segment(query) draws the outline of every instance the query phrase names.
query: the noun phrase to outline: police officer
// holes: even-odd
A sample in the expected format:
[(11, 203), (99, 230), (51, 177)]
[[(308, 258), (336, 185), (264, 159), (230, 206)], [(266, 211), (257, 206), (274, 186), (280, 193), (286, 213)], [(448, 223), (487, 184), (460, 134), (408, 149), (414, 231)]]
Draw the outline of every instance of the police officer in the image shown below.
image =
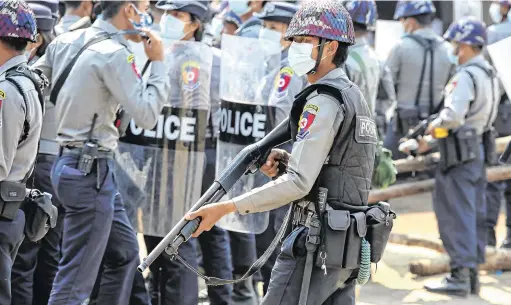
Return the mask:
[[(477, 272), (477, 266), (485, 261), (486, 232), (484, 227), (486, 208), (484, 199), (486, 180), (484, 143), (482, 138), (495, 119), (499, 91), (498, 80), (491, 66), (483, 57), (482, 50), (487, 40), (485, 24), (472, 17), (465, 17), (452, 24), (443, 37), (451, 42), (454, 50), (451, 57), (458, 67), (455, 75), (446, 87), (444, 107), (437, 118), (431, 122), (426, 133), (430, 134), (437, 138), (441, 159), (436, 175), (434, 208), (438, 221), (440, 236), (450, 259), (451, 274), (441, 282), (428, 284), (424, 287), (429, 291), (453, 295), (466, 296), (471, 292), (475, 294), (479, 293), (479, 284)], [(448, 135), (440, 135), (441, 129), (448, 129)]]
[[(12, 288), (12, 304), (47, 304), (54, 277), (57, 272), (60, 255), (60, 242), (62, 235), (63, 213), (57, 198), (53, 195), (52, 200), (54, 205), (59, 207), (59, 216), (55, 227), (50, 229), (44, 238), (38, 242), (31, 242), (27, 237), (20, 246), (11, 274)], [(54, 125), (54, 113), (48, 108), (44, 114), (36, 166), (34, 170), (34, 187), (43, 192), (53, 194), (50, 177), (50, 171), (58, 151), (58, 143), (48, 140), (48, 132)], [(29, 63), (33, 63), (43, 55), (47, 47), (55, 37), (53, 30), (55, 20), (52, 16), (51, 10), (47, 7), (36, 3), (28, 3), (36, 17), (38, 34), (36, 43), (30, 43), (25, 54)]]
[[(187, 216), (187, 220), (202, 216), (201, 224), (195, 235), (207, 230), (224, 215), (237, 211), (243, 214), (272, 210), (295, 200), (296, 228), (286, 239), (273, 269), (268, 291), (261, 304), (297, 304), (301, 304), (326, 304), (334, 304), (341, 299), (350, 299), (354, 305), (354, 288), (335, 291), (349, 279), (351, 284), (353, 270), (330, 266), (322, 269), (314, 267), (306, 248), (311, 244), (318, 229), (313, 223), (316, 216), (314, 210), (304, 198), (315, 192), (315, 186), (328, 188), (328, 205), (335, 209), (328, 213), (342, 223), (341, 218), (332, 215), (347, 214), (346, 207), (367, 205), (367, 196), (371, 179), (377, 135), (376, 128), (369, 109), (359, 89), (350, 82), (342, 68), (348, 54), (348, 47), (356, 42), (353, 25), (348, 12), (338, 1), (313, 1), (304, 3), (292, 20), (284, 38), (294, 41), (289, 50), (289, 64), (297, 75), (306, 75), (311, 87), (305, 89), (294, 103), (290, 116), (291, 139), (294, 143), (290, 156), (284, 150), (274, 150), (261, 170), (270, 176), (277, 176), (277, 161), (288, 162), (288, 170), (275, 180), (229, 201), (207, 205)], [(342, 166), (349, 160), (354, 160), (365, 166)], [(338, 190), (345, 189), (338, 184), (348, 186), (348, 180), (351, 190), (341, 194)], [(368, 123), (362, 132), (359, 122), (355, 124), (356, 119)], [(310, 266), (312, 270), (312, 278), (303, 275)], [(319, 85), (329, 85), (332, 91), (323, 91)], [(345, 108), (341, 107), (340, 91), (344, 105), (350, 105)], [(361, 142), (354, 141), (356, 136)], [(302, 287), (309, 288), (308, 293)]]
[(368, 37), (370, 30), (374, 30), (377, 17), (377, 7), (374, 1), (367, 1), (349, 0), (342, 3), (351, 15), (355, 29), (356, 41), (355, 45), (351, 47), (348, 58), (346, 62), (346, 72), (351, 81), (355, 83), (361, 90), (373, 114), (375, 113), (376, 105), (376, 100), (380, 79), (381, 71), (380, 63), (376, 54), (369, 42)]
[[(90, 295), (103, 257), (105, 264), (98, 299), (99, 304), (127, 304), (131, 289), (136, 265), (139, 261), (136, 237), (120, 200), (116, 199), (117, 190), (112, 176), (113, 152), (117, 145), (119, 134), (114, 125), (115, 115), (120, 103), (140, 126), (151, 129), (155, 124), (168, 94), (168, 87), (163, 60), (164, 56), (161, 40), (148, 30), (144, 30), (150, 39), (144, 41), (146, 53), (152, 61), (151, 76), (146, 86), (141, 79), (134, 63), (132, 54), (127, 48), (127, 39), (140, 43), (143, 39), (138, 35), (113, 35), (120, 30), (131, 30), (145, 26), (147, 1), (133, 3), (129, 1), (102, 2), (104, 19), (97, 19), (91, 28), (60, 36), (49, 45), (45, 54), (35, 65), (43, 70), (51, 78), (54, 91), (56, 87), (56, 81), (88, 40), (111, 33), (111, 38), (93, 44), (80, 55), (53, 101), (57, 109), (57, 139), (62, 149), (52, 169), (52, 180), (54, 191), (65, 210), (62, 244), (62, 256), (48, 304), (81, 304)], [(121, 247), (115, 243), (119, 238), (132, 240), (128, 247)]]
[[(268, 105), (276, 107), (276, 125), (288, 117), (295, 97), (307, 85), (307, 80), (305, 76), (298, 76), (291, 68), (288, 60), (289, 48), (292, 42), (284, 40), (284, 36), (287, 30), (293, 16), (298, 11), (298, 6), (290, 3), (282, 2), (272, 2), (266, 4), (262, 12), (253, 15), (263, 21), (263, 27), (260, 31), (259, 38), (269, 40), (278, 41), (282, 47), (280, 71), (271, 83)], [(268, 247), (274, 238), (283, 221), (287, 208), (284, 206), (270, 212), (270, 222), (265, 232), (256, 236), (256, 245), (257, 255), (261, 256)], [(276, 250), (261, 269), (261, 273), (263, 278), (263, 292), (266, 293), (269, 283), (272, 269), (277, 257), (278, 253)], [(291, 150), (291, 144), (280, 147), (290, 152)]]
[(0, 304), (11, 304), (11, 271), (18, 249), (24, 238), (25, 216), (20, 207), (25, 195), (26, 182), (34, 166), (41, 129), (43, 110), (34, 84), (29, 78), (22, 76), (13, 76), (13, 72), (26, 66), (27, 60), (24, 54), (28, 44), (36, 41), (37, 32), (35, 15), (25, 1), (0, 1), (0, 139), (0, 190), (3, 195), (0, 201), (1, 208), (0, 221), (1, 242), (0, 269), (2, 281), (0, 281)]
[(238, 36), (257, 38), (259, 35), (259, 31), (262, 26), (262, 21), (252, 14), (261, 12), (268, 1), (260, 1), (238, 0), (228, 0), (229, 10), (233, 11), (237, 15), (239, 16), (242, 21), (242, 25), (238, 29), (236, 33)]
[[(507, 232), (506, 237), (500, 247), (511, 249), (511, 185), (510, 181), (489, 182), (486, 190), (487, 212), (487, 219), (486, 223), (488, 232), (488, 246), (495, 246), (497, 245), (495, 230), (500, 210), (502, 199), (504, 196), (506, 204), (506, 222)], [(494, 43), (511, 36), (511, 24), (508, 19), (508, 14), (511, 7), (511, 1), (505, 0), (501, 0), (492, 2), (489, 10), (491, 19), (495, 23), (488, 27), (488, 44)], [(502, 137), (511, 135), (511, 125), (507, 114), (511, 108), (511, 103), (507, 94), (504, 94), (500, 101), (499, 109), (495, 123), (495, 128), (498, 134)]]
[(391, 125), (387, 130), (384, 146), (391, 150), (395, 159), (400, 159), (406, 156), (397, 149), (399, 140), (422, 119), (426, 118), (436, 110), (442, 99), (442, 91), (453, 72), (453, 66), (449, 60), (448, 55), (450, 51), (449, 44), (436, 34), (431, 27), (436, 10), (431, 0), (414, 0), (410, 1), (398, 1), (393, 19), (401, 21), (406, 34), (392, 49), (387, 60), (387, 65), (391, 70), (393, 79), (395, 84), (398, 104), (393, 117)]
[(91, 26), (91, 15), (92, 17), (94, 3), (90, 0), (85, 0), (81, 1), (65, 1), (66, 11), (64, 17), (63, 15), (59, 22), (55, 27), (55, 31), (57, 35), (61, 35), (61, 34), (69, 31), (69, 27), (78, 22), (85, 17), (89, 17), (88, 22), (85, 22), (81, 28), (85, 28)]
[(222, 16), (223, 20), (223, 27), (221, 33), (223, 34), (234, 35), (239, 28), (242, 24), (242, 21), (238, 15), (237, 15), (232, 11), (226, 11), (226, 13)]
[(392, 78), (392, 73), (390, 69), (384, 61), (380, 61), (380, 67), (381, 71), (380, 77), (380, 81), (378, 89), (377, 100), (375, 110), (375, 120), (377, 124), (381, 140), (384, 140), (385, 133), (388, 127), (386, 122), (390, 122), (395, 106), (396, 108), (397, 102), (394, 81)]

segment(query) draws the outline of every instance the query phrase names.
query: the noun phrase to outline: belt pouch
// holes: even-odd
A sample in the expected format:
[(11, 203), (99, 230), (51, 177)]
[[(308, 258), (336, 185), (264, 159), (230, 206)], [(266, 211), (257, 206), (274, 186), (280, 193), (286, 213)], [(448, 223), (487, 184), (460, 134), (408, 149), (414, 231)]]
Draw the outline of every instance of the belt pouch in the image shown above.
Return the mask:
[(411, 129), (418, 125), (419, 121), (419, 111), (415, 108), (408, 108), (404, 109), (402, 108), (397, 108), (397, 112), (398, 130), (405, 134)]
[(26, 187), (25, 183), (10, 181), (2, 181), (0, 184), (0, 217), (10, 220), (15, 220), (17, 212), (21, 205), (25, 197), (26, 193)]
[(486, 164), (491, 165), (495, 165), (498, 163), (497, 159), (496, 146), (495, 141), (497, 137), (497, 133), (495, 129), (492, 126), (491, 128), (485, 131), (482, 136), (483, 146), (484, 146), (485, 160)]
[(393, 222), (394, 216), (390, 212), (386, 212), (379, 207), (375, 206), (366, 212), (367, 232), (367, 240), (371, 246), (371, 263), (377, 263), (381, 260), (393, 226)]
[(320, 252), (316, 259), (316, 266), (320, 268), (323, 264), (322, 256), (323, 258), (326, 254), (325, 265), (328, 268), (342, 268), (344, 254), (345, 252), (345, 244), (347, 231), (350, 225), (350, 218), (349, 211), (341, 210), (327, 210), (324, 215), (322, 224), (323, 226), (323, 234), (321, 244), (319, 248)]
[(360, 252), (361, 250), (362, 238), (366, 236), (367, 227), (366, 224), (365, 213), (359, 212), (351, 215), (350, 220), (350, 225), (347, 232), (345, 246), (344, 260), (343, 264), (343, 268), (350, 269), (354, 269), (359, 268), (360, 264)]
[(479, 138), (475, 130), (476, 129), (468, 128), (466, 129), (462, 128), (456, 132), (456, 138), (458, 142), (457, 148), (460, 159), (459, 158), (460, 163), (464, 163), (472, 161), (480, 157), (480, 145)]
[(507, 102), (499, 105), (498, 110), (497, 116), (494, 123), (495, 128), (498, 133), (499, 136), (502, 137), (511, 135), (511, 103)]
[(456, 166), (460, 164), (458, 156), (457, 147), (457, 140), (455, 135), (450, 134), (448, 137), (444, 138), (438, 140), (438, 146), (440, 154), (440, 160), (439, 165), (441, 170), (444, 172), (448, 171), (451, 168)]

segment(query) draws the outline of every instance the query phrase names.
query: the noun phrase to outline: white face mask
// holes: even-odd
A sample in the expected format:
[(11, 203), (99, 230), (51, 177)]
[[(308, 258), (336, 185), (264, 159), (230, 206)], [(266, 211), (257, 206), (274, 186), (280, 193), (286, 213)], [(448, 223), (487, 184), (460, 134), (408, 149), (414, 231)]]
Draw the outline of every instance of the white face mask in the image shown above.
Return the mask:
[(314, 46), (309, 43), (302, 43), (292, 42), (292, 43), (289, 49), (288, 58), (291, 69), (299, 76), (305, 75), (311, 71), (316, 65), (316, 61), (311, 57)]
[(160, 22), (161, 30), (161, 37), (174, 40), (181, 40), (185, 35), (184, 30), (185, 24), (184, 22), (171, 15), (165, 13), (162, 17)]
[(281, 39), (282, 36), (280, 32), (273, 30), (262, 27), (259, 33), (259, 39), (267, 40), (271, 41), (278, 42), (280, 43)]
[(241, 16), (247, 13), (251, 10), (249, 6), (248, 5), (249, 0), (230, 0), (228, 1), (229, 9), (239, 16)]
[(220, 18), (213, 18), (212, 22), (211, 23), (211, 32), (212, 36), (216, 38), (220, 38), (222, 29), (223, 29), (223, 20)]
[(502, 17), (503, 17), (500, 12), (500, 4), (496, 3), (492, 3), (490, 6), (489, 10), (489, 14), (494, 24), (495, 23), (499, 23), (502, 21)]

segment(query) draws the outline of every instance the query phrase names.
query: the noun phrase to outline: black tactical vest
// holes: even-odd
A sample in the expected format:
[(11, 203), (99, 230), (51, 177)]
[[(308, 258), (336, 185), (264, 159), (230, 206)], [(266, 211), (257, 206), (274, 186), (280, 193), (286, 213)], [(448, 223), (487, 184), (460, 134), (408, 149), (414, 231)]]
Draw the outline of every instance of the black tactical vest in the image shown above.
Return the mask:
[(304, 107), (311, 93), (327, 94), (335, 98), (339, 103), (344, 111), (344, 119), (338, 131), (328, 157), (311, 191), (311, 201), (315, 201), (313, 194), (316, 194), (317, 187), (326, 187), (328, 191), (328, 204), (335, 209), (344, 209), (348, 206), (366, 206), (371, 185), (376, 147), (378, 139), (376, 125), (371, 116), (369, 108), (357, 87), (352, 84), (344, 89), (339, 89), (327, 84), (315, 84), (306, 88), (296, 97), (290, 113), (290, 129), (293, 142), (295, 141), (298, 130), (298, 123)]

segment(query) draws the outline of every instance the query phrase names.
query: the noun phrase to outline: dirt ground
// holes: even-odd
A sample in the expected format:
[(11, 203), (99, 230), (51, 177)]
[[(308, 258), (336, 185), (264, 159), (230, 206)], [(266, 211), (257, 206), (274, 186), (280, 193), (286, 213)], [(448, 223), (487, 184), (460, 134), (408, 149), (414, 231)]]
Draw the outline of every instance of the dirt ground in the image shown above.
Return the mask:
[[(408, 272), (408, 263), (412, 260), (437, 256), (437, 252), (420, 248), (388, 244), (382, 263), (378, 264), (377, 272), (373, 272), (372, 281), (361, 288), (358, 299), (358, 305), (395, 305), (399, 304), (416, 305), (420, 304), (429, 305), (445, 304), (454, 305), (483, 305), (488, 304), (511, 305), (511, 272), (486, 274), (481, 276), (482, 290), (479, 297), (472, 296), (468, 298), (451, 297), (429, 293), (422, 288), (424, 283), (431, 280), (440, 279), (444, 276), (424, 277), (417, 277)], [(431, 205), (431, 194), (420, 195), (392, 201), (391, 205), (398, 215), (392, 232), (417, 235), (434, 238), (438, 238), (438, 233), (436, 221)], [(498, 240), (502, 240), (505, 234), (504, 215), (502, 214), (500, 218), (497, 232)]]

